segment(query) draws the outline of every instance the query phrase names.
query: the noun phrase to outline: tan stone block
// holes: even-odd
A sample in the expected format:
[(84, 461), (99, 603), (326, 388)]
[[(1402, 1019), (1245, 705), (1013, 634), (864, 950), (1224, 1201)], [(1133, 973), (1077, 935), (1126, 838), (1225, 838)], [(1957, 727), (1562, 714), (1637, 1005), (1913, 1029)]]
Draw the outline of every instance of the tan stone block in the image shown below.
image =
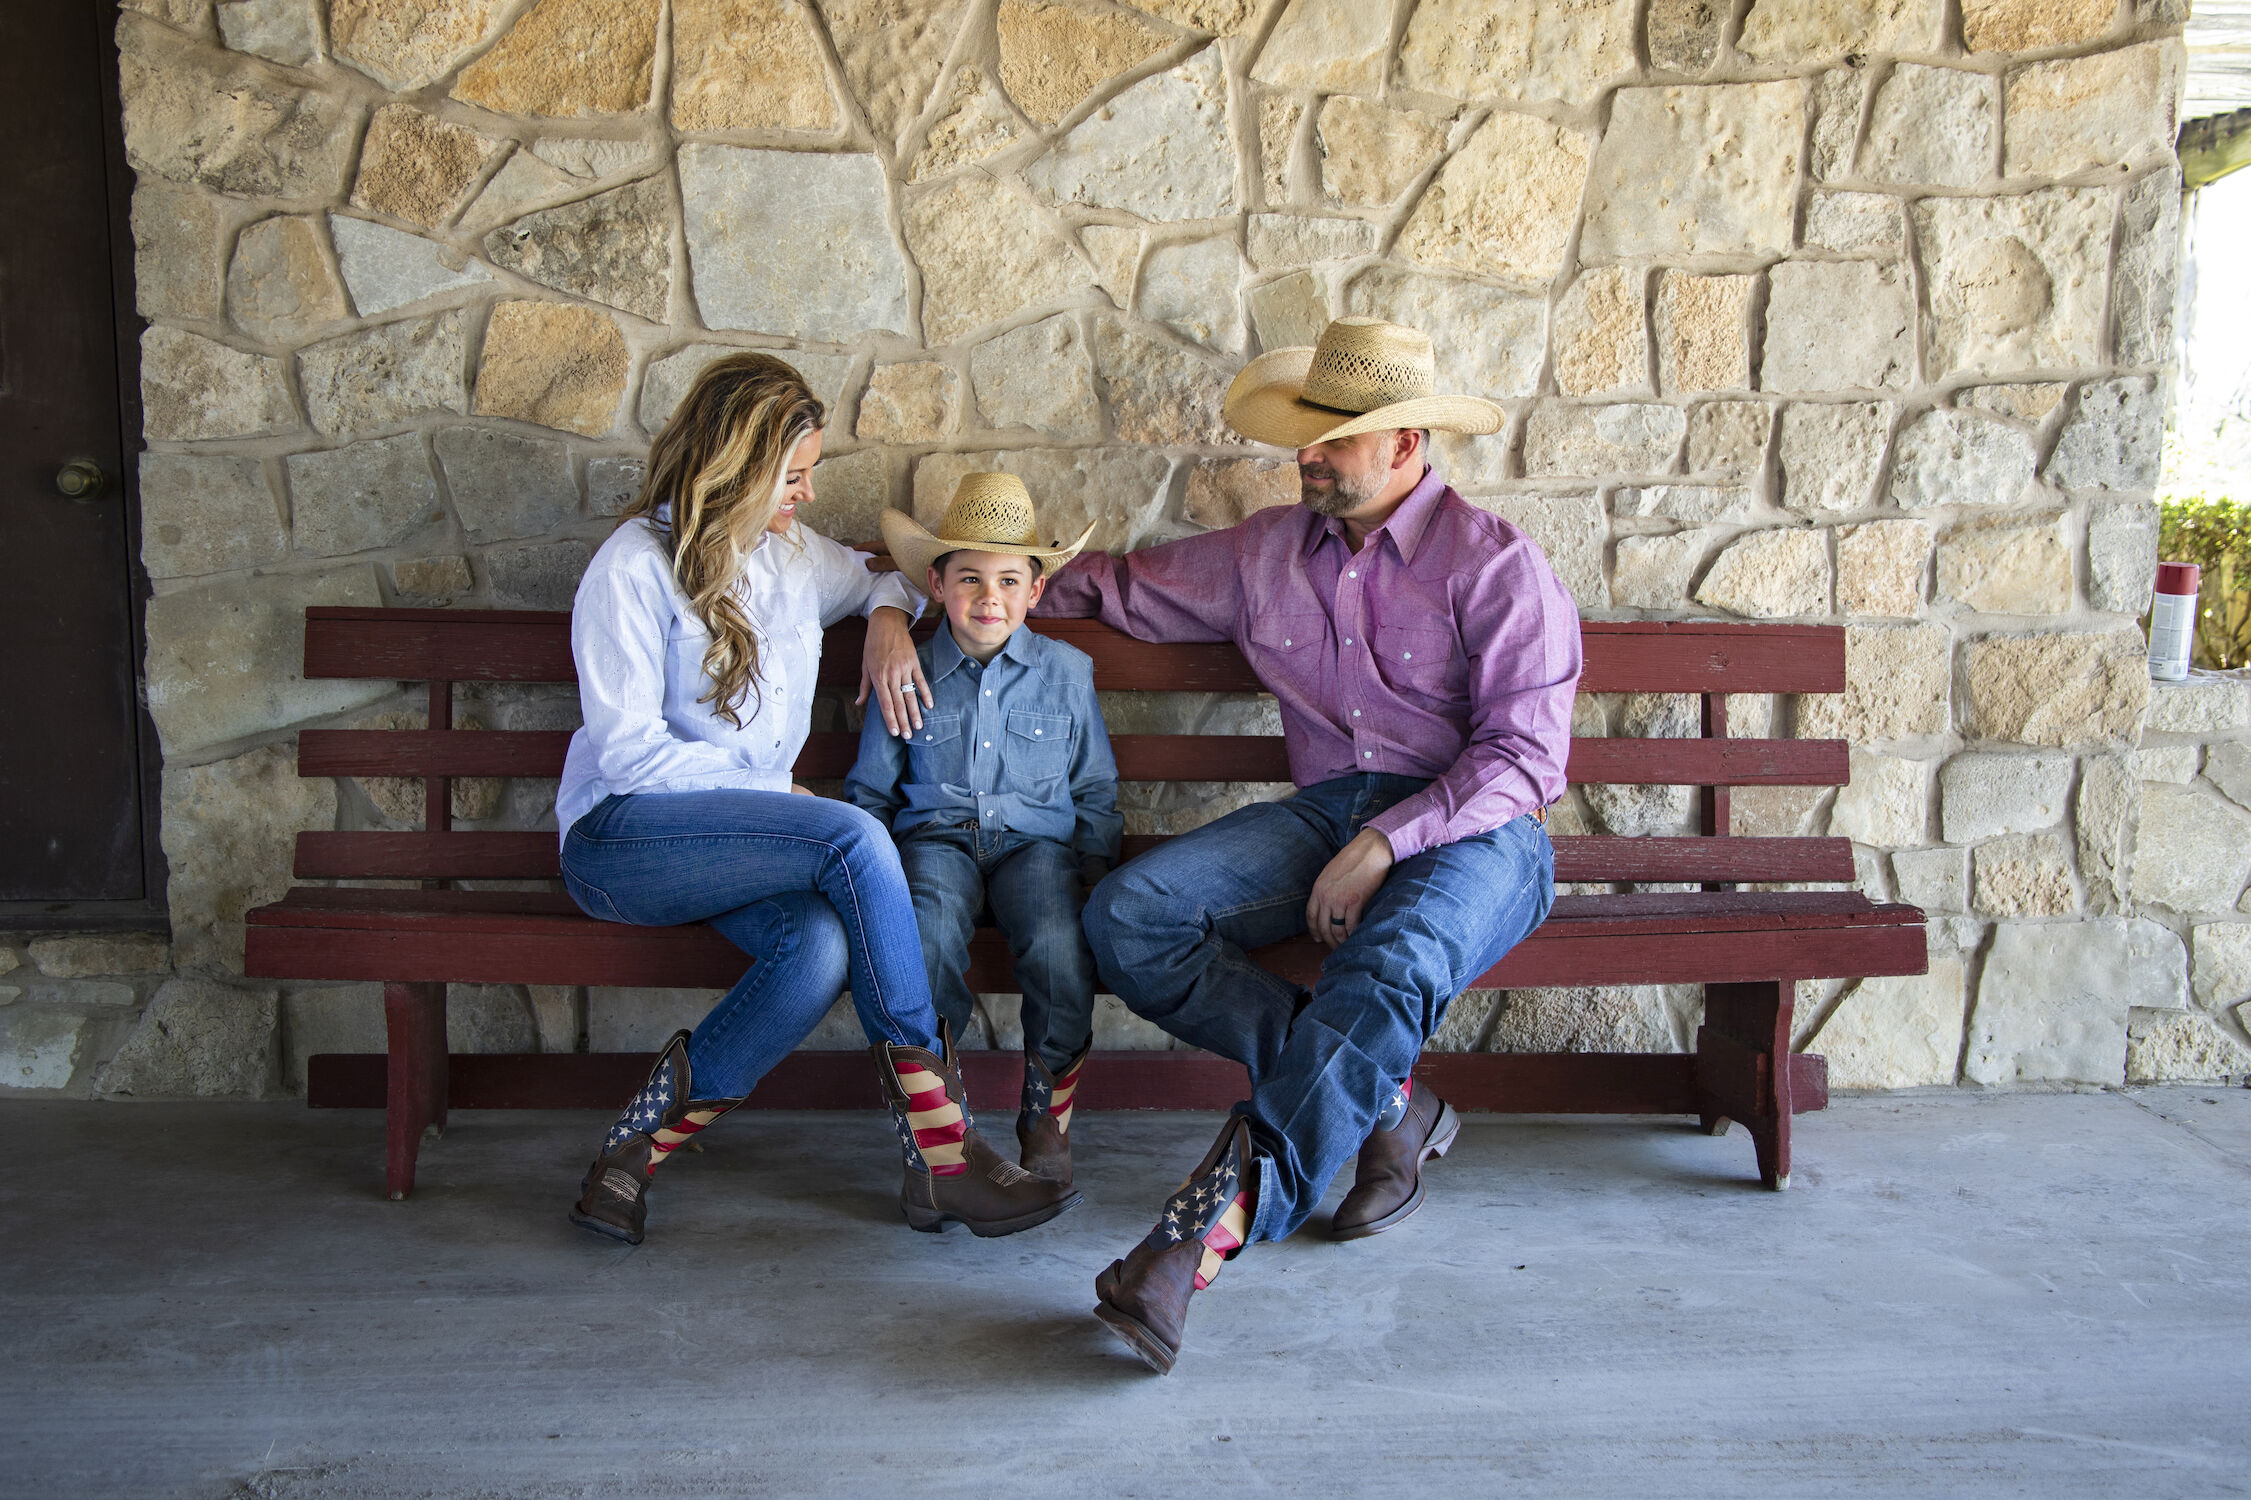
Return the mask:
[(960, 377), (948, 366), (934, 362), (915, 362), (876, 366), (859, 404), (855, 435), (863, 441), (886, 443), (923, 443), (937, 440), (952, 428), (959, 401)]
[(2125, 756), (2108, 755), (2085, 758), (2073, 808), (2073, 823), (2078, 849), (2078, 861), (2091, 912), (2118, 911), (2126, 899), (2135, 833), (2138, 825), (2140, 789)]
[(1262, 271), (1297, 268), (1323, 262), (1359, 259), (1375, 252), (1379, 226), (1364, 219), (1273, 213), (1251, 215), (1246, 239), (1249, 260)]
[(440, 120), (408, 105), (394, 103), (375, 112), (369, 124), (350, 201), (354, 206), (390, 215), (424, 227), (436, 227), (453, 219), (490, 162), (508, 144), (463, 126)]
[(1994, 917), (2047, 917), (2071, 915), (2078, 903), (2061, 835), (2043, 833), (2003, 837), (1978, 846), (1974, 852), (1974, 908), (1979, 914)]
[(444, 604), (473, 590), (474, 582), (468, 559), (458, 554), (397, 561), (391, 567), (394, 588), (400, 595), (414, 600)]
[(1312, 271), (1298, 271), (1255, 288), (1248, 294), (1252, 322), (1263, 350), (1314, 345), (1331, 318), (1326, 290), (1320, 277)]
[(642, 110), (650, 104), (659, 7), (637, 0), (540, 0), (517, 19), (505, 38), (461, 74), (452, 96), (500, 113), (566, 117), (624, 113)]
[(1188, 474), (1184, 514), (1191, 523), (1208, 528), (1223, 528), (1237, 524), (1257, 511), (1275, 506), (1296, 504), (1300, 498), (1300, 484), (1295, 461), (1267, 459), (1199, 459)]
[(1817, 517), (1850, 515), (1871, 507), (1895, 411), (1889, 402), (1828, 405), (1793, 404), (1783, 409), (1778, 447), (1783, 506), (1796, 513)]
[(1218, 366), (1176, 342), (1140, 333), (1120, 319), (1104, 315), (1096, 320), (1094, 348), (1097, 369), (1107, 393), (1115, 435), (1120, 441), (1164, 446), (1183, 444), (1230, 444), (1240, 441), (1222, 419), (1221, 408), (1229, 376)]
[(1544, 286), (1562, 266), (1565, 248), (1587, 180), (1589, 153), (1583, 135), (1524, 115), (1496, 111), (1437, 175), (1411, 214), (1395, 245), (1399, 257), (1417, 264)]
[(1770, 83), (1620, 89), (1613, 97), (1611, 119), (1589, 173), (1582, 254), (1604, 258), (1778, 252), (1791, 244), (1805, 107), (1803, 87), (1790, 80)]
[(2007, 81), (2004, 117), (2005, 170), (2009, 176), (2036, 175), (2056, 176), (2158, 158), (2171, 152), (2182, 59), (2181, 41), (2170, 38), (2114, 51), (2037, 63), (2010, 70)]
[(2154, 782), (2141, 785), (2139, 820), (2135, 835), (2131, 890), (2135, 903), (2163, 906), (2182, 913), (2219, 913), (2235, 909), (2251, 873), (2251, 816), (2202, 789)]
[[(419, 777), (360, 776), (354, 779), (379, 814), (392, 824), (404, 828), (422, 828), (427, 810), (426, 783)], [(498, 810), (506, 784), (499, 777), (460, 777), (451, 779), (449, 791), (451, 817), (473, 822), (488, 819)], [(350, 728), (372, 731), (423, 730), (428, 725), (426, 713), (411, 710), (376, 714), (354, 721)], [(454, 716), (453, 728), (464, 731), (484, 731), (490, 727), (476, 714), (460, 713)]]
[(1964, 912), (1970, 905), (1970, 850), (1955, 848), (1899, 850), (1890, 857), (1900, 899), (1927, 912)]
[(1165, 49), (1171, 37), (1131, 15), (1065, 3), (1045, 3), (1041, 0), (1002, 0), (997, 22), (1000, 51), (999, 74), (1008, 95), (1034, 120), (1046, 126), (1059, 122), (1104, 83)]
[(1765, 403), (1743, 401), (1706, 402), (1691, 409), (1688, 424), (1688, 466), (1690, 473), (1715, 473), (1733, 476), (1756, 475), (1762, 467), (1773, 423), (1773, 408)]
[(983, 425), (990, 428), (1026, 427), (1063, 438), (1093, 438), (1099, 434), (1100, 413), (1093, 386), (1091, 351), (1075, 320), (1066, 313), (1023, 327), (977, 347), (970, 355), (970, 375)]
[(1268, 38), (1250, 74), (1254, 80), (1281, 88), (1308, 89), (1324, 93), (1373, 92), (1382, 86), (1385, 55), (1390, 40), (1390, 16), (1382, 7), (1357, 0), (1291, 0)]
[(1830, 835), (1849, 838), (1862, 845), (1888, 849), (1921, 845), (1927, 838), (1930, 773), (1929, 763), (1884, 755), (1855, 748), (1851, 752), (1848, 784), (1838, 790), (1830, 818)]
[(1733, 789), (1730, 800), (1732, 832), (1742, 836), (1800, 836), (1812, 831), (1813, 817), (1827, 790), (1816, 787), (1748, 786)]
[(2027, 522), (1995, 518), (1965, 523), (1950, 530), (1939, 544), (1936, 577), (1937, 596), (1992, 614), (2053, 614), (2070, 610), (2073, 592), (2073, 559), (2062, 516)]
[(34, 938), (28, 947), (31, 958), (43, 975), (63, 979), (161, 973), (170, 968), (170, 945), (164, 938), (151, 934), (87, 934)]
[[(865, 107), (877, 141), (888, 148), (921, 116), (967, 12), (966, 0), (823, 0), (821, 6), (848, 82)], [(962, 78), (971, 80), (968, 98), (991, 97), (997, 101), (992, 114), (978, 108), (974, 124), (959, 118), (951, 136), (966, 161), (993, 121), (1007, 116), (979, 68), (963, 68), (951, 97), (957, 104), (964, 98)], [(934, 127), (930, 139), (935, 143), (942, 127)]]
[(2144, 727), (2149, 732), (2206, 737), (2251, 727), (2251, 681), (2236, 676), (2195, 669), (2185, 682), (2153, 682)]
[(2058, 406), (2069, 389), (2068, 382), (1987, 385), (1966, 388), (1956, 393), (1956, 405), (1975, 408), (2030, 424), (2039, 424)]
[(1890, 492), (1893, 503), (1910, 512), (1945, 507), (1984, 509), (2013, 506), (2025, 499), (2033, 477), (2036, 448), (2030, 436), (2014, 425), (1987, 417), (1973, 409), (1939, 409), (1923, 413), (1901, 433), (1895, 450)]
[(891, 506), (893, 491), (889, 458), (882, 449), (870, 449), (823, 461), (815, 471), (815, 493), (812, 501), (800, 505), (799, 519), (817, 533), (851, 545), (862, 546), (881, 541), (880, 515)]
[(2251, 1074), (2251, 1051), (2204, 1016), (2166, 1011), (2139, 1010), (2129, 1027), (2126, 1069), (2127, 1083), (2220, 1082)]
[(506, 301), (495, 306), (486, 333), (475, 387), (474, 404), (478, 414), (510, 417), (595, 438), (612, 430), (625, 386), (629, 361), (622, 334), (610, 316), (593, 308), (537, 301)]
[(1844, 253), (1897, 252), (1904, 247), (1904, 221), (1901, 200), (1884, 194), (1828, 190), (1814, 195), (1808, 204), (1803, 242), (1808, 247)]
[(1662, 987), (1610, 987), (1508, 990), (1486, 1041), (1487, 1051), (1543, 1053), (1673, 1052), (1681, 1049)]
[[(910, 200), (904, 215), (908, 245), (921, 266), (924, 282), (923, 323), (932, 345), (948, 344), (974, 329), (1003, 320), (1039, 304), (1057, 301), (1091, 281), (1091, 270), (1030, 203), (996, 179), (971, 173)], [(994, 267), (1008, 267), (1007, 275), (993, 275)]]
[(231, 321), (254, 337), (276, 343), (294, 342), (319, 325), (349, 316), (341, 287), (323, 251), (319, 229), (313, 220), (297, 216), (275, 216), (247, 227), (239, 237), (228, 275), (227, 296)]
[(928, 454), (915, 461), (912, 485), (912, 511), (925, 527), (938, 524), (961, 476), (974, 471), (1015, 473), (1040, 502), (1042, 527), (1072, 538), (1091, 523), (1095, 529), (1089, 548), (1121, 554), (1172, 532), (1167, 507), (1171, 463), (1164, 455), (1144, 446), (1020, 450)]
[(231, 759), (196, 767), (168, 766), (164, 772), (162, 834), (170, 873), (167, 886), (176, 963), (183, 969), (210, 966), (239, 972), (242, 964), (243, 915), (249, 908), (277, 900), (288, 890), (296, 833), (334, 827), (337, 802), (333, 780), (298, 777), (292, 747), (276, 744)]
[(1380, 207), (1389, 205), (1428, 168), (1447, 144), (1443, 123), (1416, 111), (1390, 109), (1354, 96), (1340, 95), (1324, 100), (1316, 127), (1315, 143), (1320, 153), (1323, 189), (1332, 201), (1351, 207)]
[(1911, 617), (1921, 613), (1924, 577), (1933, 549), (1933, 529), (1928, 523), (1915, 520), (1886, 520), (1839, 528), (1837, 543), (1837, 607), (1843, 615)]
[(1861, 116), (1869, 83), (1866, 67), (1843, 66), (1829, 70), (1815, 79), (1810, 101), (1813, 118), (1810, 170), (1815, 182), (1829, 182), (1853, 175)]
[(2017, 52), (2080, 44), (2106, 36), (2117, 22), (2116, 0), (1962, 0), (1962, 30), (1965, 49), (1971, 52)]
[(1134, 312), (1146, 322), (1162, 325), (1192, 341), (1230, 353), (1242, 353), (1246, 333), (1238, 290), (1245, 268), (1232, 233), (1194, 240), (1165, 242), (1153, 246), (1143, 259), (1134, 304)]
[(271, 988), (238, 988), (198, 978), (174, 978), (159, 988), (135, 1029), (98, 1076), (97, 1088), (106, 1095), (152, 1098), (179, 1097), (265, 1097), (275, 1091), (279, 1048), (277, 995)]
[(1907, 185), (1973, 186), (1994, 174), (1999, 135), (1995, 119), (2000, 82), (1988, 74), (1901, 62), (1878, 89), (1861, 156), (1862, 174), (1877, 181)]
[(1831, 572), (1826, 531), (1799, 527), (1778, 527), (1749, 532), (1722, 551), (1695, 592), (1697, 602), (1741, 615), (1765, 618), (1827, 615), (1830, 611)]
[(978, 162), (1009, 148), (1023, 138), (1023, 131), (998, 90), (979, 67), (968, 66), (958, 70), (948, 94), (944, 111), (931, 127), (907, 174), (909, 181), (920, 182), (969, 163)]
[(1747, 57), (1766, 64), (1790, 64), (1833, 59), (1855, 53), (1933, 53), (1943, 44), (1943, 5), (1940, 0), (1755, 0), (1743, 23), (1735, 48)]
[(143, 562), (151, 577), (159, 579), (230, 571), (274, 562), (287, 551), (287, 538), (270, 488), (258, 460), (238, 457), (143, 453), (140, 458), (140, 496)]
[(1776, 266), (1769, 272), (1769, 294), (1760, 378), (1763, 388), (1791, 393), (1901, 387), (1914, 381), (1917, 314), (1913, 289), (1903, 264), (1873, 261), (1789, 261)]
[(1102, 224), (1089, 224), (1080, 231), (1081, 245), (1094, 266), (1098, 282), (1120, 309), (1130, 306), (1141, 247), (1141, 235), (1138, 230)]
[(1023, 171), (1026, 182), (1053, 200), (1122, 211), (1146, 220), (1170, 223), (1230, 214), (1237, 210), (1235, 180), (1239, 162), (1229, 115), (1227, 76), (1220, 48), (1208, 46), (1171, 71), (1144, 78), (1083, 121)]
[(1263, 9), (1258, 0), (1135, 0), (1135, 8), (1163, 18), (1188, 29), (1209, 32), (1224, 36), (1242, 36), (1254, 31)]
[(1929, 624), (1894, 626), (1850, 624), (1846, 626), (1846, 690), (1840, 694), (1803, 695), (1798, 699), (1796, 727), (1801, 738), (1842, 738), (1860, 744), (1940, 734), (1948, 727), (1951, 637), (1945, 628)]
[(1890, 1089), (1953, 1084), (1957, 1079), (1966, 1008), (1966, 990), (1963, 963), (1957, 954), (1933, 954), (1925, 975), (1865, 979), (1852, 986), (1806, 1048), (1827, 1058), (1831, 1086), (1846, 1089)]
[(285, 431), (298, 425), (283, 361), (242, 351), (181, 329), (152, 325), (141, 339), (141, 382), (145, 434), (152, 440), (188, 440), (248, 436)]
[(1299, 121), (1305, 112), (1303, 102), (1295, 97), (1263, 94), (1258, 101), (1259, 156), (1264, 200), (1269, 207), (1285, 204), (1292, 199), (1291, 166)]
[(687, 132), (738, 130), (831, 131), (841, 122), (823, 60), (824, 50), (801, 0), (672, 0), (672, 74), (670, 112), (674, 128)]
[(2083, 367), (2099, 362), (2108, 247), (2114, 215), (2115, 193), (2102, 189), (2052, 188), (2008, 198), (1926, 198), (1912, 206), (1929, 312), (1926, 360), (1933, 379), (1959, 372)]
[(1670, 535), (1621, 537), (1616, 544), (1611, 583), (1611, 600), (1616, 607), (1671, 611), (1685, 609), (1689, 584), (1710, 545), (1714, 534), (1703, 530), (1689, 530)]
[(125, 17), (118, 26), (125, 154), (130, 165), (145, 174), (245, 198), (326, 198), (337, 192), (356, 134), (356, 109), (341, 96), (284, 87), (261, 65), (205, 48), (138, 17)]
[(1615, 474), (1659, 475), (1671, 472), (1681, 447), (1687, 420), (1679, 407), (1645, 403), (1618, 403), (1607, 405), (1574, 405), (1544, 400), (1535, 407), (1526, 421), (1524, 460), (1526, 474), (1597, 477)]
[(335, 56), (396, 92), (410, 92), (437, 82), (496, 35), (512, 7), (508, 0), (333, 0), (329, 8), (329, 40)]
[(220, 0), (213, 12), (224, 44), (231, 50), (245, 52), (287, 65), (302, 67), (318, 61), (322, 50), (320, 10), (313, 0)]
[(300, 352), (299, 367), (309, 416), (317, 431), (328, 434), (354, 433), (430, 411), (464, 411), (463, 371), (466, 357), (463, 315), (459, 312), (377, 325), (315, 344)]
[(134, 276), (138, 311), (146, 318), (216, 319), (220, 314), (224, 269), (219, 242), (219, 215), (209, 194), (151, 178), (142, 180), (133, 191), (130, 229), (135, 243)]
[(2060, 632), (2015, 636), (1991, 636), (1964, 647), (1965, 729), (1973, 738), (2050, 746), (2134, 742), (2150, 692), (2144, 644), (2135, 630), (2099, 632)]
[(1438, 388), (1496, 398), (1533, 395), (1538, 391), (1545, 346), (1546, 295), (1521, 295), (1460, 278), (1423, 274), (1378, 264), (1356, 274), (1347, 290), (1347, 311), (1433, 332)]
[(1757, 278), (1745, 275), (1704, 276), (1669, 270), (1660, 275), (1655, 310), (1660, 391), (1667, 394), (1750, 388), (1749, 309)]
[(1601, 501), (1593, 495), (1558, 495), (1468, 496), (1473, 505), (1503, 517), (1531, 537), (1547, 558), (1557, 576), (1582, 610), (1607, 608), (1610, 602), (1603, 567), (1608, 528)]
[(1645, 23), (1645, 35), (1651, 62), (1659, 70), (1695, 74), (1707, 72), (1716, 60), (1721, 38), (1730, 10), (1716, 0), (1652, 0)]
[(1613, 514), (1621, 519), (1662, 518), (1702, 525), (1712, 524), (1743, 525), (1759, 520), (1762, 508), (1753, 489), (1739, 487), (1668, 484), (1644, 487), (1628, 487), (1615, 490), (1612, 495)]
[(1607, 85), (1635, 70), (1633, 33), (1638, 6), (1631, 0), (1557, 0), (1535, 5), (1494, 5), (1485, 0), (1427, 0), (1414, 11), (1397, 61), (1399, 79), (1407, 88), (1465, 99), (1550, 100), (1584, 104), (1599, 97)]
[(1557, 388), (1565, 396), (1648, 392), (1648, 347), (1642, 273), (1638, 268), (1610, 267), (1587, 270), (1565, 290), (1551, 321)]
[(670, 299), (675, 218), (670, 187), (662, 178), (652, 177), (597, 195), (526, 216), (485, 236), (486, 255), (493, 263), (532, 281), (628, 311), (653, 322), (664, 322)]

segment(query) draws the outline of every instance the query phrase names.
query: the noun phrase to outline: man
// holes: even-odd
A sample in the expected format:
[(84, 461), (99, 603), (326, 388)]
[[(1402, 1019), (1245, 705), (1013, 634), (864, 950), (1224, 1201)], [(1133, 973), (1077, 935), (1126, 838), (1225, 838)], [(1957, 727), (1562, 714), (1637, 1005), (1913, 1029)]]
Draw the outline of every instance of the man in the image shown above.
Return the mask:
[[(1247, 438), (1297, 450), (1303, 503), (1259, 512), (1239, 526), (1118, 557), (1084, 555), (1053, 578), (1038, 615), (1096, 617), (1143, 640), (1235, 642), (1279, 704), (1296, 795), (1242, 809), (1116, 870), (1092, 894), (1084, 920), (1102, 980), (1134, 1010), (1190, 1043), (1245, 1063), (1253, 1089), (1146, 1239), (1097, 1278), (1098, 1316), (1160, 1373), (1178, 1357), (1188, 1302), (1247, 1241), (1282, 1239), (1300, 1226), (1348, 1155), (1360, 1153), (1356, 1184), (1335, 1215), (1337, 1239), (1391, 1229), (1422, 1205), (1421, 1163), (1450, 1147), (1459, 1121), (1409, 1073), (1452, 998), (1544, 920), (1553, 898), (1553, 855), (1541, 820), (1562, 792), (1581, 649), (1576, 609), (1536, 546), (1511, 524), (1466, 503), (1427, 465), (1428, 430), (1493, 433), (1506, 419), (1491, 401), (1436, 393), (1431, 342), (1418, 331), (1367, 319), (1338, 319), (1313, 347), (1272, 351), (1249, 364), (1228, 390), (1225, 416)], [(1331, 951), (1310, 991), (1257, 968), (1244, 953), (1304, 929)]]

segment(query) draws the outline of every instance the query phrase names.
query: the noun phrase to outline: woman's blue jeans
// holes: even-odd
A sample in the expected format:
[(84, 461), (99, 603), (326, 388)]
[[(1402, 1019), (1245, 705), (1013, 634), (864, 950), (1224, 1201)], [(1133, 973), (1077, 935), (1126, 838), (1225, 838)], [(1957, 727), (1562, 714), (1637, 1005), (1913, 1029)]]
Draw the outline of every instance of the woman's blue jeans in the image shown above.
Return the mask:
[(750, 968), (694, 1031), (688, 1047), (694, 1092), (698, 1098), (740, 1098), (823, 1019), (847, 982), (868, 1040), (935, 1050), (938, 1030), (907, 887), (889, 830), (859, 808), (824, 798), (749, 790), (611, 795), (572, 825), (562, 847), (565, 886), (584, 912), (602, 920), (662, 926), (706, 920), (753, 959)]

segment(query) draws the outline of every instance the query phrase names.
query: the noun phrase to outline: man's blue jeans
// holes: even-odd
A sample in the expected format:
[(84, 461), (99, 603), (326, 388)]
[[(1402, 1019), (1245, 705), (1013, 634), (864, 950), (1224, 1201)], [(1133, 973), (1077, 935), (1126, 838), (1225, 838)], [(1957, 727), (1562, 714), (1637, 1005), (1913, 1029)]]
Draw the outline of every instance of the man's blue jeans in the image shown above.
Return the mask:
[(600, 919), (646, 926), (707, 921), (753, 958), (753, 965), (695, 1029), (688, 1050), (698, 1098), (740, 1098), (824, 1018), (847, 981), (867, 1039), (935, 1050), (937, 1028), (905, 880), (889, 833), (876, 819), (846, 803), (795, 794), (742, 790), (611, 795), (575, 823), (563, 842), (562, 865), (566, 887), (583, 911)]
[(1009, 944), (1021, 993), (1025, 1051), (1037, 1054), (1050, 1072), (1058, 1071), (1089, 1043), (1096, 971), (1080, 921), (1082, 900), (1077, 853), (1061, 842), (1008, 831), (988, 835), (977, 828), (923, 826), (907, 833), (898, 848), (911, 894), (935, 1007), (960, 1037), (973, 1017), (973, 995), (964, 977), (977, 916), (988, 906)]
[(1348, 940), (1328, 958), (1311, 991), (1256, 967), (1244, 952), (1304, 932), (1306, 903), (1318, 874), (1370, 817), (1429, 783), (1415, 778), (1362, 773), (1319, 783), (1284, 801), (1248, 806), (1128, 863), (1096, 887), (1084, 919), (1102, 980), (1133, 1010), (1184, 1041), (1246, 1064), (1253, 1090), (1244, 1112), (1262, 1156), (1251, 1239), (1278, 1240), (1295, 1231), (1367, 1136), (1381, 1108), (1405, 1078), (1454, 997), (1543, 921), (1553, 902), (1553, 851), (1542, 824), (1523, 816), (1496, 830), (1423, 851), (1394, 865)]

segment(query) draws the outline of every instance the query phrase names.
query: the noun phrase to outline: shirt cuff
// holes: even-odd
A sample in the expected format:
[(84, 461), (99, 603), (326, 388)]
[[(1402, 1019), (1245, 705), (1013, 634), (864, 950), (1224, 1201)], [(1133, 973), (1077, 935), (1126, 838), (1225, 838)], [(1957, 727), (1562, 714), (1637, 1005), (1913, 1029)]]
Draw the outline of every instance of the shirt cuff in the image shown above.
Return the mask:
[(1403, 862), (1434, 844), (1446, 841), (1446, 821), (1431, 805), (1427, 795), (1417, 793), (1369, 818), (1362, 826), (1374, 829), (1383, 835), (1391, 846), (1394, 864)]

